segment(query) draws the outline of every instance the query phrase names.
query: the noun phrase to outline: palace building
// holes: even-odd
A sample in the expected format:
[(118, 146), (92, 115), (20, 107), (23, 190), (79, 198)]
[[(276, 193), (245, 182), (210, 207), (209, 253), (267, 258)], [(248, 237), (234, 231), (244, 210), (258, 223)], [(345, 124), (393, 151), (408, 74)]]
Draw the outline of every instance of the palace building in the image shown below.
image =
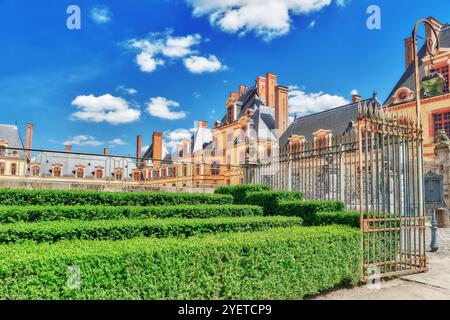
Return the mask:
[[(419, 61), (421, 88), (421, 116), (424, 133), (424, 164), (430, 163), (434, 162), (435, 155), (433, 150), (436, 143), (435, 136), (437, 131), (441, 129), (445, 130), (448, 135), (450, 135), (450, 103), (449, 80), (450, 46), (450, 24), (443, 23), (432, 17), (428, 19), (435, 27), (439, 34), (440, 46), (440, 50), (432, 58), (427, 52), (424, 45), (419, 51)], [(414, 115), (416, 111), (415, 92), (415, 81), (413, 55), (413, 40), (411, 36), (410, 38), (405, 39), (405, 70), (386, 100), (383, 107), (387, 111), (397, 111)], [(432, 36), (431, 31), (427, 25), (426, 30), (426, 35), (427, 39)]]
[[(243, 182), (243, 174), (242, 165), (259, 159), (273, 156), (274, 152), (278, 152), (278, 139), (288, 127), (288, 87), (279, 85), (277, 75), (268, 72), (265, 76), (257, 76), (254, 86), (248, 87), (244, 85), (240, 85), (237, 92), (230, 92), (225, 104), (226, 112), (222, 119), (215, 121), (213, 128), (208, 128), (207, 121), (199, 121), (191, 138), (184, 140), (182, 144), (178, 145), (175, 152), (163, 154), (163, 140), (162, 133), (156, 131), (153, 135), (153, 142), (139, 163), (144, 179), (159, 184), (170, 186), (203, 185), (221, 185), (238, 184)], [(141, 147), (138, 141), (137, 155)]]

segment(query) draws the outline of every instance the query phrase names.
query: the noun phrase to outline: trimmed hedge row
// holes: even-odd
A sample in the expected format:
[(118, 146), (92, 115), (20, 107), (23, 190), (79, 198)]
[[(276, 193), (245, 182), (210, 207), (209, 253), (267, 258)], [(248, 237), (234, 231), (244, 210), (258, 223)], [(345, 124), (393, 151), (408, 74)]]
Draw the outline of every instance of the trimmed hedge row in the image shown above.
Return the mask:
[(279, 212), (278, 208), (279, 204), (285, 201), (295, 201), (300, 202), (303, 198), (303, 193), (299, 192), (277, 191), (262, 191), (260, 192), (250, 192), (246, 194), (245, 200), (245, 204), (254, 205), (258, 205), (263, 207), (265, 215), (284, 215), (283, 213)]
[(39, 242), (55, 242), (63, 240), (120, 240), (141, 237), (154, 237), (158, 238), (173, 237), (180, 237), (185, 238), (197, 235), (223, 232), (254, 231), (265, 230), (276, 227), (302, 226), (302, 218), (282, 217), (244, 217), (195, 219), (180, 219), (176, 218), (160, 219), (116, 220), (82, 221), (60, 221), (29, 223), (21, 223), (6, 225), (0, 225), (0, 243), (17, 243), (29, 241)]
[(266, 185), (254, 184), (245, 184), (247, 185), (225, 186), (219, 187), (215, 190), (215, 194), (227, 194), (233, 196), (234, 202), (236, 204), (246, 204), (246, 202), (245, 198), (248, 192), (253, 192), (266, 191), (270, 191), (271, 189), (270, 187)]
[(89, 191), (42, 190), (0, 189), (0, 205), (16, 205), (20, 206), (31, 205), (98, 205), (121, 206), (140, 206), (163, 205), (200, 204), (232, 204), (233, 200), (232, 196), (228, 195), (199, 194), (179, 193), (158, 193), (154, 192), (144, 193), (130, 193), (124, 192), (120, 193)]
[(310, 200), (312, 201), (283, 201), (279, 203), (276, 208), (276, 214), (286, 216), (296, 216), (301, 217), (304, 221), (304, 225), (315, 225), (318, 218), (316, 213), (323, 212), (341, 212), (345, 210), (345, 203), (341, 201)]
[(318, 226), (323, 225), (330, 225), (335, 224), (351, 226), (351, 227), (358, 228), (360, 227), (360, 212), (355, 212), (343, 211), (341, 212), (320, 212), (316, 214), (315, 218), (314, 225)]
[(241, 205), (180, 205), (178, 206), (163, 206), (133, 207), (129, 206), (123, 207), (97, 206), (0, 206), (0, 223), (31, 222), (65, 220), (105, 220), (129, 218), (198, 218), (248, 216), (263, 216), (263, 209), (257, 206)]
[(142, 238), (119, 241), (65, 241), (52, 244), (22, 244), (0, 245), (0, 299), (188, 299), (299, 299), (343, 283), (357, 283), (360, 277), (360, 246), (361, 236), (358, 230), (343, 226), (309, 227), (279, 228), (258, 232), (221, 234), (183, 239), (156, 239)]

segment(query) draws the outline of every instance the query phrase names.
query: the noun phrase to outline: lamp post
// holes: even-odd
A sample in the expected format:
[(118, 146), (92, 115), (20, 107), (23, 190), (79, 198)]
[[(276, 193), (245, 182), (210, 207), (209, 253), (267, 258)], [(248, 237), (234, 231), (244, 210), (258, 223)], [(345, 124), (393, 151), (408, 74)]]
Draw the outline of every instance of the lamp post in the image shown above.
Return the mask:
[[(417, 125), (421, 126), (421, 83), (419, 65), (417, 31), (420, 25), (423, 23), (429, 27), (432, 32), (431, 37), (426, 39), (426, 49), (428, 54), (432, 57), (439, 51), (440, 44), (437, 30), (434, 26), (428, 19), (422, 19), (416, 22), (412, 35), (413, 39), (413, 53), (414, 61), (415, 83), (416, 112)], [(423, 217), (423, 206), (424, 202), (423, 187), (423, 151), (421, 146), (418, 150), (418, 158), (419, 164), (418, 173), (420, 178), (418, 192), (419, 190), (419, 217)]]

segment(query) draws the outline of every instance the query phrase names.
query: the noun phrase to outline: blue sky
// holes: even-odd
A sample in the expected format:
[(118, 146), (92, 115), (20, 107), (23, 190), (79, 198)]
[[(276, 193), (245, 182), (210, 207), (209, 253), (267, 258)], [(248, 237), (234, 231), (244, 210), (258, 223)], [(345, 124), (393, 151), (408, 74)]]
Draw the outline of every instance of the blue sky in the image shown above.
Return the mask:
[[(415, 0), (317, 0), (315, 8), (306, 0), (132, 0), (125, 1), (51, 0), (32, 1), (0, 0), (0, 123), (18, 123), (22, 132), (29, 121), (35, 125), (34, 148), (63, 149), (64, 142), (70, 142), (76, 151), (99, 152), (106, 146), (111, 146), (113, 154), (134, 154), (136, 135), (142, 134), (146, 145), (150, 144), (152, 131), (164, 131), (169, 145), (173, 145), (193, 127), (195, 120), (208, 120), (211, 124), (222, 117), (228, 92), (237, 90), (239, 84), (253, 85), (257, 74), (277, 73), (281, 84), (292, 86), (291, 109), (300, 115), (332, 107), (351, 99), (350, 92), (355, 89), (364, 97), (371, 96), (373, 89), (378, 92), (380, 100), (384, 101), (404, 69), (403, 39), (410, 35), (415, 21), (431, 15), (444, 22), (450, 22), (450, 2), (446, 0), (425, 1)], [(370, 30), (366, 27), (367, 7), (376, 3), (381, 9), (381, 30)], [(68, 5), (77, 4), (81, 10), (81, 30), (69, 30), (66, 25)]]

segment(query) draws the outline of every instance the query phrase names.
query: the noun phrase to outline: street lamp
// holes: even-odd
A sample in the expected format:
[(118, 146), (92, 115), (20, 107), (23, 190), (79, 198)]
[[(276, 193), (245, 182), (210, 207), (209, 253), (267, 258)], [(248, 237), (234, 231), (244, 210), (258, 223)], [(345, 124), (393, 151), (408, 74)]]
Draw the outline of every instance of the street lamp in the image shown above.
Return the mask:
[[(421, 82), (419, 66), (418, 48), (417, 33), (418, 27), (423, 23), (427, 25), (430, 29), (432, 34), (429, 38), (426, 39), (426, 50), (428, 54), (432, 57), (439, 51), (440, 45), (438, 33), (435, 27), (428, 19), (422, 19), (416, 22), (412, 35), (413, 39), (413, 54), (414, 60), (415, 82), (416, 111), (417, 126), (421, 126), (421, 86), (420, 82)], [(418, 150), (418, 173), (420, 178), (419, 181), (419, 185), (418, 189), (419, 193), (419, 217), (423, 217), (424, 202), (423, 189), (423, 151), (421, 146)]]

